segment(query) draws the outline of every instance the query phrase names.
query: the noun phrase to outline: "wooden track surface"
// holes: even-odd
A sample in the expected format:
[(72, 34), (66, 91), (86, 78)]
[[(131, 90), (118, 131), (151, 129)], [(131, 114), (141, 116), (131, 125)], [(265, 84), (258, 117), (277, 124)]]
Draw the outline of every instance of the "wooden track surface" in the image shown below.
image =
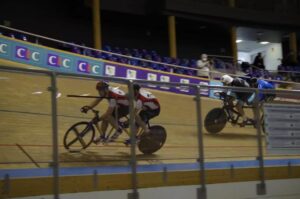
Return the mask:
[[(48, 167), (52, 159), (51, 108), (51, 97), (48, 88), (50, 84), (50, 77), (6, 72), (0, 72), (0, 162), (0, 169), (9, 168), (23, 168)], [(120, 143), (112, 143), (108, 145), (93, 145), (81, 153), (71, 153), (64, 149), (62, 142), (64, 134), (71, 125), (80, 121), (85, 121), (91, 118), (92, 114), (85, 115), (79, 111), (82, 106), (90, 103), (92, 99), (72, 98), (65, 97), (69, 94), (78, 95), (82, 94), (97, 95), (95, 88), (96, 81), (60, 77), (57, 80), (60, 96), (57, 100), (58, 106), (59, 154), (62, 167), (73, 166), (120, 165), (127, 165), (130, 157), (130, 148)], [(167, 141), (164, 147), (153, 155), (147, 156), (137, 151), (137, 156), (140, 164), (195, 162), (198, 157), (198, 148), (196, 106), (193, 97), (165, 92), (151, 90), (159, 99), (162, 107), (160, 116), (152, 120), (152, 124), (159, 124), (166, 128), (168, 135)], [(257, 145), (256, 130), (250, 127), (242, 128), (227, 124), (226, 128), (218, 135), (210, 135), (204, 131), (205, 161), (215, 161), (253, 159), (257, 156)], [(213, 108), (221, 106), (220, 101), (202, 97), (202, 119)], [(105, 110), (106, 102), (99, 106), (98, 110)], [(118, 86), (126, 91), (126, 85), (111, 85)], [(276, 157), (266, 155), (268, 159)], [(125, 138), (125, 133), (121, 136)]]

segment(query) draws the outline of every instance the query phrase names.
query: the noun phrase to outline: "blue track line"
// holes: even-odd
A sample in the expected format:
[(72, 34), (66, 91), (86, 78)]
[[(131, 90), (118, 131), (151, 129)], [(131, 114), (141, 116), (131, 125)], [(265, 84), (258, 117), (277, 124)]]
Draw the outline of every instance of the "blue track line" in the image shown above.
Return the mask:
[[(60, 168), (60, 176), (68, 176), (89, 175), (93, 175), (95, 171), (99, 174), (114, 174), (131, 173), (131, 166), (100, 166), (98, 167), (76, 167)], [(52, 168), (33, 168), (31, 169), (0, 169), (0, 179), (4, 179), (5, 175), (9, 175), (10, 178), (21, 178), (44, 177), (50, 177), (52, 174)], [(179, 164), (167, 164), (145, 165), (138, 165), (137, 172), (162, 172), (166, 167), (168, 171), (190, 171), (199, 169), (199, 163), (181, 163)], [(259, 162), (256, 160), (248, 160), (246, 161), (233, 161), (213, 162), (209, 162), (205, 163), (205, 169), (229, 169), (233, 167), (236, 168), (255, 168), (259, 167)], [(300, 159), (276, 159), (272, 160), (264, 160), (264, 164), (266, 167), (275, 166), (288, 166), (289, 164), (292, 166), (300, 165)]]

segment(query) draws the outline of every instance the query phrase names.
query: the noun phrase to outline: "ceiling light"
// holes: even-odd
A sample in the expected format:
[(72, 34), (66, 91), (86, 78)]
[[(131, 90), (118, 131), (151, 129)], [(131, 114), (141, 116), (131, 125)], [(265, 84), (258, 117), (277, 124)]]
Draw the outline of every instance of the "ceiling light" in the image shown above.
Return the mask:
[(56, 98), (62, 97), (60, 96), (62, 95), (59, 91), (56, 96)]
[(244, 40), (237, 39), (239, 40), (236, 40), (236, 43), (240, 43)]
[(271, 42), (265, 41), (261, 41), (260, 44), (265, 45), (270, 43)]
[(79, 96), (89, 96), (91, 94), (87, 93), (86, 94), (82, 94)]
[(35, 92), (31, 93), (37, 95), (44, 93), (41, 91), (37, 91)]

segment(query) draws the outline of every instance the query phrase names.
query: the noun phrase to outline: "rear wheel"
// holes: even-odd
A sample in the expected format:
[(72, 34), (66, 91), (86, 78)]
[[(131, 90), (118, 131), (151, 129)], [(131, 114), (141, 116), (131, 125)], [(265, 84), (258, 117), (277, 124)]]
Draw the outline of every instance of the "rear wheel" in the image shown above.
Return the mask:
[(64, 143), (64, 147), (68, 150), (73, 151), (84, 149), (88, 147), (93, 141), (95, 134), (95, 130), (93, 126), (88, 122), (79, 122), (70, 127), (65, 134), (63, 142)]
[(225, 126), (227, 122), (227, 116), (224, 110), (225, 109), (220, 108), (216, 108), (212, 110), (211, 110), (206, 116), (204, 123), (206, 130), (210, 133), (215, 134), (220, 132)]
[(146, 134), (144, 132), (141, 136), (140, 140), (138, 144), (138, 147), (141, 152), (145, 154), (152, 154), (159, 150), (164, 144), (166, 140), (167, 136), (166, 130), (161, 126), (153, 126), (150, 128), (150, 132)]

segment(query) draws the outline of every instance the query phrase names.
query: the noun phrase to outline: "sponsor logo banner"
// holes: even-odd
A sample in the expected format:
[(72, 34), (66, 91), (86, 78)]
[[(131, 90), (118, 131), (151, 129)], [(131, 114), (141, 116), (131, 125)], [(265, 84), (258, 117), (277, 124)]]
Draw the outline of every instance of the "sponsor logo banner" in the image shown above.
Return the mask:
[(5, 57), (5, 58), (9, 56), (10, 56), (11, 52), (11, 45), (9, 43), (5, 41), (0, 38), (0, 57)]
[[(159, 71), (154, 71), (136, 67), (136, 68), (116, 63), (108, 63), (91, 58), (69, 53), (65, 53), (59, 50), (55, 50), (30, 43), (16, 40), (0, 35), (0, 57), (10, 60), (22, 63), (29, 64), (40, 67), (62, 72), (87, 74), (99, 76), (111, 76), (130, 79), (141, 79), (153, 81), (187, 83), (205, 85), (209, 84), (207, 80), (201, 80), (192, 76), (190, 77), (172, 73), (166, 73)], [(175, 87), (164, 85), (160, 86), (152, 85), (146, 85), (150, 87), (162, 90), (167, 90), (171, 92), (186, 94), (195, 94), (195, 89), (191, 89), (187, 86)], [(208, 94), (208, 89), (201, 89), (201, 94), (207, 96)]]

